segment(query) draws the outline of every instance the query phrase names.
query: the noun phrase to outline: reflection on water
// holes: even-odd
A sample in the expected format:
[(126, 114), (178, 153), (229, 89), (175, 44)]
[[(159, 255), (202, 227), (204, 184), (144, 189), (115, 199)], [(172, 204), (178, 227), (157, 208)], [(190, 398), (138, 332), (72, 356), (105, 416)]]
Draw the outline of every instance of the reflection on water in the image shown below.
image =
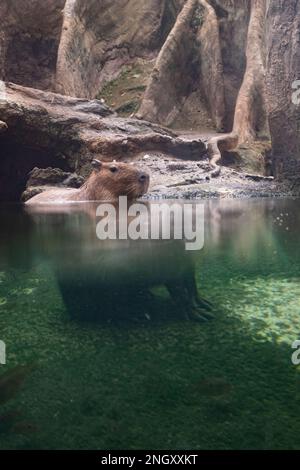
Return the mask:
[(0, 337), (7, 345), (7, 369), (23, 363), (38, 363), (16, 400), (26, 411), (26, 416), (38, 431), (34, 433), (1, 431), (1, 407), (0, 412), (0, 448), (173, 448), (207, 449), (244, 448), (299, 448), (299, 369), (291, 364), (292, 343), (300, 334), (299, 229), (298, 200), (210, 201), (205, 203), (205, 245), (200, 252), (187, 252), (182, 241), (101, 241), (96, 238), (95, 206), (90, 204), (65, 207), (49, 212), (30, 213), (17, 206), (1, 207), (0, 258)]

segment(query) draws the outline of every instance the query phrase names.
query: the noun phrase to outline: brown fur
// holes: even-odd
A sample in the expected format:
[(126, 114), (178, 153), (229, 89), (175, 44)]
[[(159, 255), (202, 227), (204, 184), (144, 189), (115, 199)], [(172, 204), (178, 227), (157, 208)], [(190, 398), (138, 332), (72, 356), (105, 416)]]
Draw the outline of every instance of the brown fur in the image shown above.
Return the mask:
[(126, 196), (132, 200), (146, 193), (149, 186), (149, 175), (146, 173), (129, 164), (117, 162), (109, 163), (101, 163), (95, 159), (94, 164), (94, 169), (87, 181), (78, 189), (73, 189), (59, 188), (48, 190), (31, 198), (26, 204), (55, 203), (60, 203), (74, 201), (112, 201), (117, 200), (119, 196)]

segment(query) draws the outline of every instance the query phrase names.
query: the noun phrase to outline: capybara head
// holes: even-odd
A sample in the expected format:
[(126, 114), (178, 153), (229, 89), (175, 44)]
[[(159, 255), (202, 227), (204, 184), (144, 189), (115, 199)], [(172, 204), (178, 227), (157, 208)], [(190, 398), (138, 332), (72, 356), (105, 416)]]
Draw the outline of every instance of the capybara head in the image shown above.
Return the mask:
[(93, 171), (86, 184), (86, 187), (89, 192), (89, 199), (102, 200), (116, 200), (120, 196), (126, 196), (131, 199), (134, 199), (141, 196), (147, 192), (149, 186), (150, 178), (148, 173), (134, 166), (135, 165), (119, 162), (110, 162), (112, 163), (102, 162), (95, 159), (92, 161)]

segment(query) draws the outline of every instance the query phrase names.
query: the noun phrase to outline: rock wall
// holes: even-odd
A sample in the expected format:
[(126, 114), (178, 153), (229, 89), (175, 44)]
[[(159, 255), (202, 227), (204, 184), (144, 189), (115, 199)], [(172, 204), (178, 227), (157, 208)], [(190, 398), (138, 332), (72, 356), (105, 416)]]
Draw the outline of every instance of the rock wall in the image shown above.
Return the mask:
[[(218, 19), (221, 49), (221, 54), (223, 70), (224, 90), (225, 107), (224, 126), (225, 130), (228, 131), (232, 130), (235, 107), (238, 94), (243, 81), (244, 74), (246, 69), (246, 56), (247, 34), (250, 16), (250, 4), (249, 0), (240, 0), (236, 1), (228, 0), (211, 0), (209, 4), (213, 5)], [(208, 50), (210, 45), (207, 45)]]
[(269, 0), (267, 12), (266, 25), (267, 69), (267, 98), (269, 119), (273, 148), (273, 167), (276, 176), (291, 179), (299, 184), (300, 178), (300, 94), (294, 86), (300, 89), (300, 83), (294, 83), (300, 79), (300, 0), (285, 1), (281, 0)]
[(75, 96), (91, 98), (95, 97), (105, 82), (111, 80), (117, 76), (124, 64), (132, 63), (137, 57), (153, 58), (162, 45), (176, 18), (178, 7), (178, 1), (169, 0), (104, 0), (100, 2), (96, 0), (67, 0), (64, 11), (64, 21), (58, 57), (57, 70), (57, 91)]
[[(149, 74), (173, 27), (184, 4), (189, 2), (182, 0), (104, 0), (100, 2), (95, 0), (24, 0), (21, 10), (19, 0), (3, 0), (0, 6), (0, 16), (5, 19), (0, 34), (0, 79), (45, 90), (54, 90), (60, 93), (83, 98), (93, 98), (99, 94), (105, 85), (119, 76), (125, 65), (133, 64), (140, 58), (145, 60), (145, 74)], [(186, 28), (179, 46), (181, 56), (176, 73), (180, 81), (169, 100), (159, 103), (159, 111), (152, 119), (167, 125), (179, 120), (186, 121), (186, 116), (191, 116), (195, 127), (209, 127), (213, 125), (220, 129), (229, 130), (232, 124), (234, 107), (245, 66), (245, 46), (249, 13), (249, 1), (212, 0), (208, 1), (194, 1), (196, 10), (190, 26)], [(216, 61), (219, 50), (214, 45), (216, 40), (220, 42), (221, 50), (219, 65)], [(212, 17), (215, 13), (215, 22), (205, 22), (201, 16), (204, 8), (203, 16)], [(222, 87), (217, 75), (224, 74)], [(144, 105), (140, 114), (150, 118), (144, 111)], [(161, 87), (165, 86), (167, 80), (163, 77)]]
[(0, 34), (0, 79), (41, 89), (55, 89), (56, 71), (57, 53), (60, 39), (63, 15), (62, 10), (64, 6), (65, 0), (0, 0), (0, 17), (1, 21)]
[[(300, 180), (300, 106), (296, 88), (300, 75), (300, 0), (22, 0), (0, 0), (0, 80), (81, 98), (110, 97), (109, 105), (128, 116), (134, 113), (140, 118), (181, 129), (197, 131), (204, 129), (235, 132), (240, 147), (258, 139), (267, 143), (271, 136), (273, 148), (272, 166), (276, 177)], [(124, 70), (128, 66), (133, 67), (128, 73)], [(133, 66), (138, 62), (139, 72)]]
[(214, 126), (217, 130), (231, 131), (233, 125), (236, 102), (246, 68), (246, 53), (248, 28), (250, 17), (250, 2), (246, 0), (187, 0), (179, 16), (156, 61), (139, 113), (141, 117), (170, 125), (178, 126), (177, 121), (184, 122), (180, 117), (184, 109), (185, 116), (193, 114), (195, 107), (194, 128), (201, 128)]

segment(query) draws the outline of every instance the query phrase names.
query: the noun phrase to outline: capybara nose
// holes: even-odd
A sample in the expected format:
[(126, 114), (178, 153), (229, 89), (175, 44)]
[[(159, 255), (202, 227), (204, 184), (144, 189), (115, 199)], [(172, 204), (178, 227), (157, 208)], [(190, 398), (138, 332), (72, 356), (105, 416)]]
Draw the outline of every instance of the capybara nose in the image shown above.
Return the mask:
[(149, 175), (147, 173), (143, 172), (141, 174), (140, 172), (139, 180), (142, 184), (143, 183), (149, 180)]

